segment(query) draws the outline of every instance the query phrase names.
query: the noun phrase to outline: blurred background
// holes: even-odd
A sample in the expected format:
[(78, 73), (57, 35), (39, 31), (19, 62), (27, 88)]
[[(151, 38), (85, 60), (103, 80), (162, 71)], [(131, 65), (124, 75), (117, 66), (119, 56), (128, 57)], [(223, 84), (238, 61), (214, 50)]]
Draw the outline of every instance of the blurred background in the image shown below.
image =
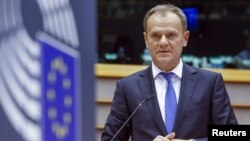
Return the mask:
[(247, 50), (246, 43), (248, 39), (247, 37), (250, 33), (250, 2), (247, 0), (226, 0), (228, 1), (220, 0), (204, 0), (200, 1), (194, 0), (180, 0), (166, 1), (162, 0), (160, 1), (146, 0), (142, 1), (136, 0), (129, 0), (125, 1), (119, 0), (108, 0), (110, 1), (98, 0), (98, 25), (99, 41), (98, 62), (102, 63), (137, 64), (148, 64), (150, 61), (150, 57), (144, 43), (142, 22), (145, 14), (148, 9), (153, 6), (160, 3), (169, 2), (175, 4), (183, 9), (187, 17), (188, 23), (188, 28), (191, 32), (191, 36), (189, 40), (188, 47), (184, 48), (184, 52), (182, 59), (188, 64), (199, 67), (218, 68), (249, 68), (249, 58), (244, 58), (245, 62), (245, 66), (236, 62), (235, 57), (243, 50)]
[(0, 0), (0, 101), (0, 141), (91, 141), (95, 140), (95, 129), (94, 76), (94, 65), (96, 62), (96, 24), (96, 4), (94, 0)]
[(150, 63), (151, 59), (144, 43), (142, 21), (147, 10), (157, 4), (168, 2), (175, 4), (182, 8), (188, 19), (188, 29), (192, 32), (188, 45), (185, 49), (182, 57), (183, 61), (193, 66), (210, 69), (222, 73), (235, 112), (240, 124), (249, 124), (250, 108), (250, 56), (250, 2), (246, 0), (204, 0), (200, 1), (194, 0), (106, 0), (0, 0), (0, 122), (0, 141), (99, 141), (112, 101), (114, 91), (117, 80), (145, 67)]

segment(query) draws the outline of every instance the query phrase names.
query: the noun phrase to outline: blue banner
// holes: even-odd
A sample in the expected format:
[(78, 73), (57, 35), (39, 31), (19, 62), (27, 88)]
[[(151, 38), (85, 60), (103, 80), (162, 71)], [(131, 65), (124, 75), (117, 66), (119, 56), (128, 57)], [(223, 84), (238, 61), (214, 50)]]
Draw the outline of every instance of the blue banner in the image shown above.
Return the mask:
[(77, 127), (76, 123), (79, 123), (76, 118), (77, 104), (77, 100), (79, 96), (79, 86), (78, 88), (80, 74), (79, 72), (80, 64), (79, 60), (80, 60), (78, 52), (62, 43), (45, 34), (38, 34), (38, 40), (40, 40), (42, 51), (42, 112), (44, 116), (42, 118), (42, 129), (43, 137), (45, 141), (57, 141), (61, 140), (68, 141), (76, 141), (76, 127)]

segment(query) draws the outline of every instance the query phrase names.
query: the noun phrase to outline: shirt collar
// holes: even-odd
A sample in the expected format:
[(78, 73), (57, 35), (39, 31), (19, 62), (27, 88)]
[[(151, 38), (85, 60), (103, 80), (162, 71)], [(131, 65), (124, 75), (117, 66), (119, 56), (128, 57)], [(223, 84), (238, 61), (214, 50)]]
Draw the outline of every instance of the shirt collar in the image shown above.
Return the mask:
[[(177, 77), (182, 78), (183, 64), (182, 60), (180, 58), (180, 60), (179, 64), (172, 70), (168, 72), (173, 72)], [(160, 72), (164, 72), (164, 71), (159, 69), (154, 63), (152, 60), (152, 67), (153, 77), (155, 78)]]

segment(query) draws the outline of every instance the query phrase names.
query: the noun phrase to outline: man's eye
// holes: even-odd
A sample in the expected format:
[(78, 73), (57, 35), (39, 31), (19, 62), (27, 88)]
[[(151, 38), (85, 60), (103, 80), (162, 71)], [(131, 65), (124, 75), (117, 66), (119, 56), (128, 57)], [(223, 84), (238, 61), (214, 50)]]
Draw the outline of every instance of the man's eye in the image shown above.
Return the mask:
[(177, 36), (173, 33), (169, 33), (171, 34), (168, 34), (168, 38), (171, 39), (173, 39)]
[(151, 36), (155, 39), (158, 39), (159, 37), (159, 35), (158, 34), (154, 34)]

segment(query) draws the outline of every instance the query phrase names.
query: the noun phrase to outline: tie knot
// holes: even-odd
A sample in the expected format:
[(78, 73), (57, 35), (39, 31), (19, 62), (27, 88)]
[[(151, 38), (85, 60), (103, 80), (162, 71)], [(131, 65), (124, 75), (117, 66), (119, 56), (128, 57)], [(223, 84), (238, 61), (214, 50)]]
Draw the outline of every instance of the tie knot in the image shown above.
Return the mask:
[(161, 74), (168, 82), (169, 84), (171, 81), (171, 79), (174, 74), (173, 72), (167, 72), (169, 73), (164, 72), (160, 72), (160, 76)]

